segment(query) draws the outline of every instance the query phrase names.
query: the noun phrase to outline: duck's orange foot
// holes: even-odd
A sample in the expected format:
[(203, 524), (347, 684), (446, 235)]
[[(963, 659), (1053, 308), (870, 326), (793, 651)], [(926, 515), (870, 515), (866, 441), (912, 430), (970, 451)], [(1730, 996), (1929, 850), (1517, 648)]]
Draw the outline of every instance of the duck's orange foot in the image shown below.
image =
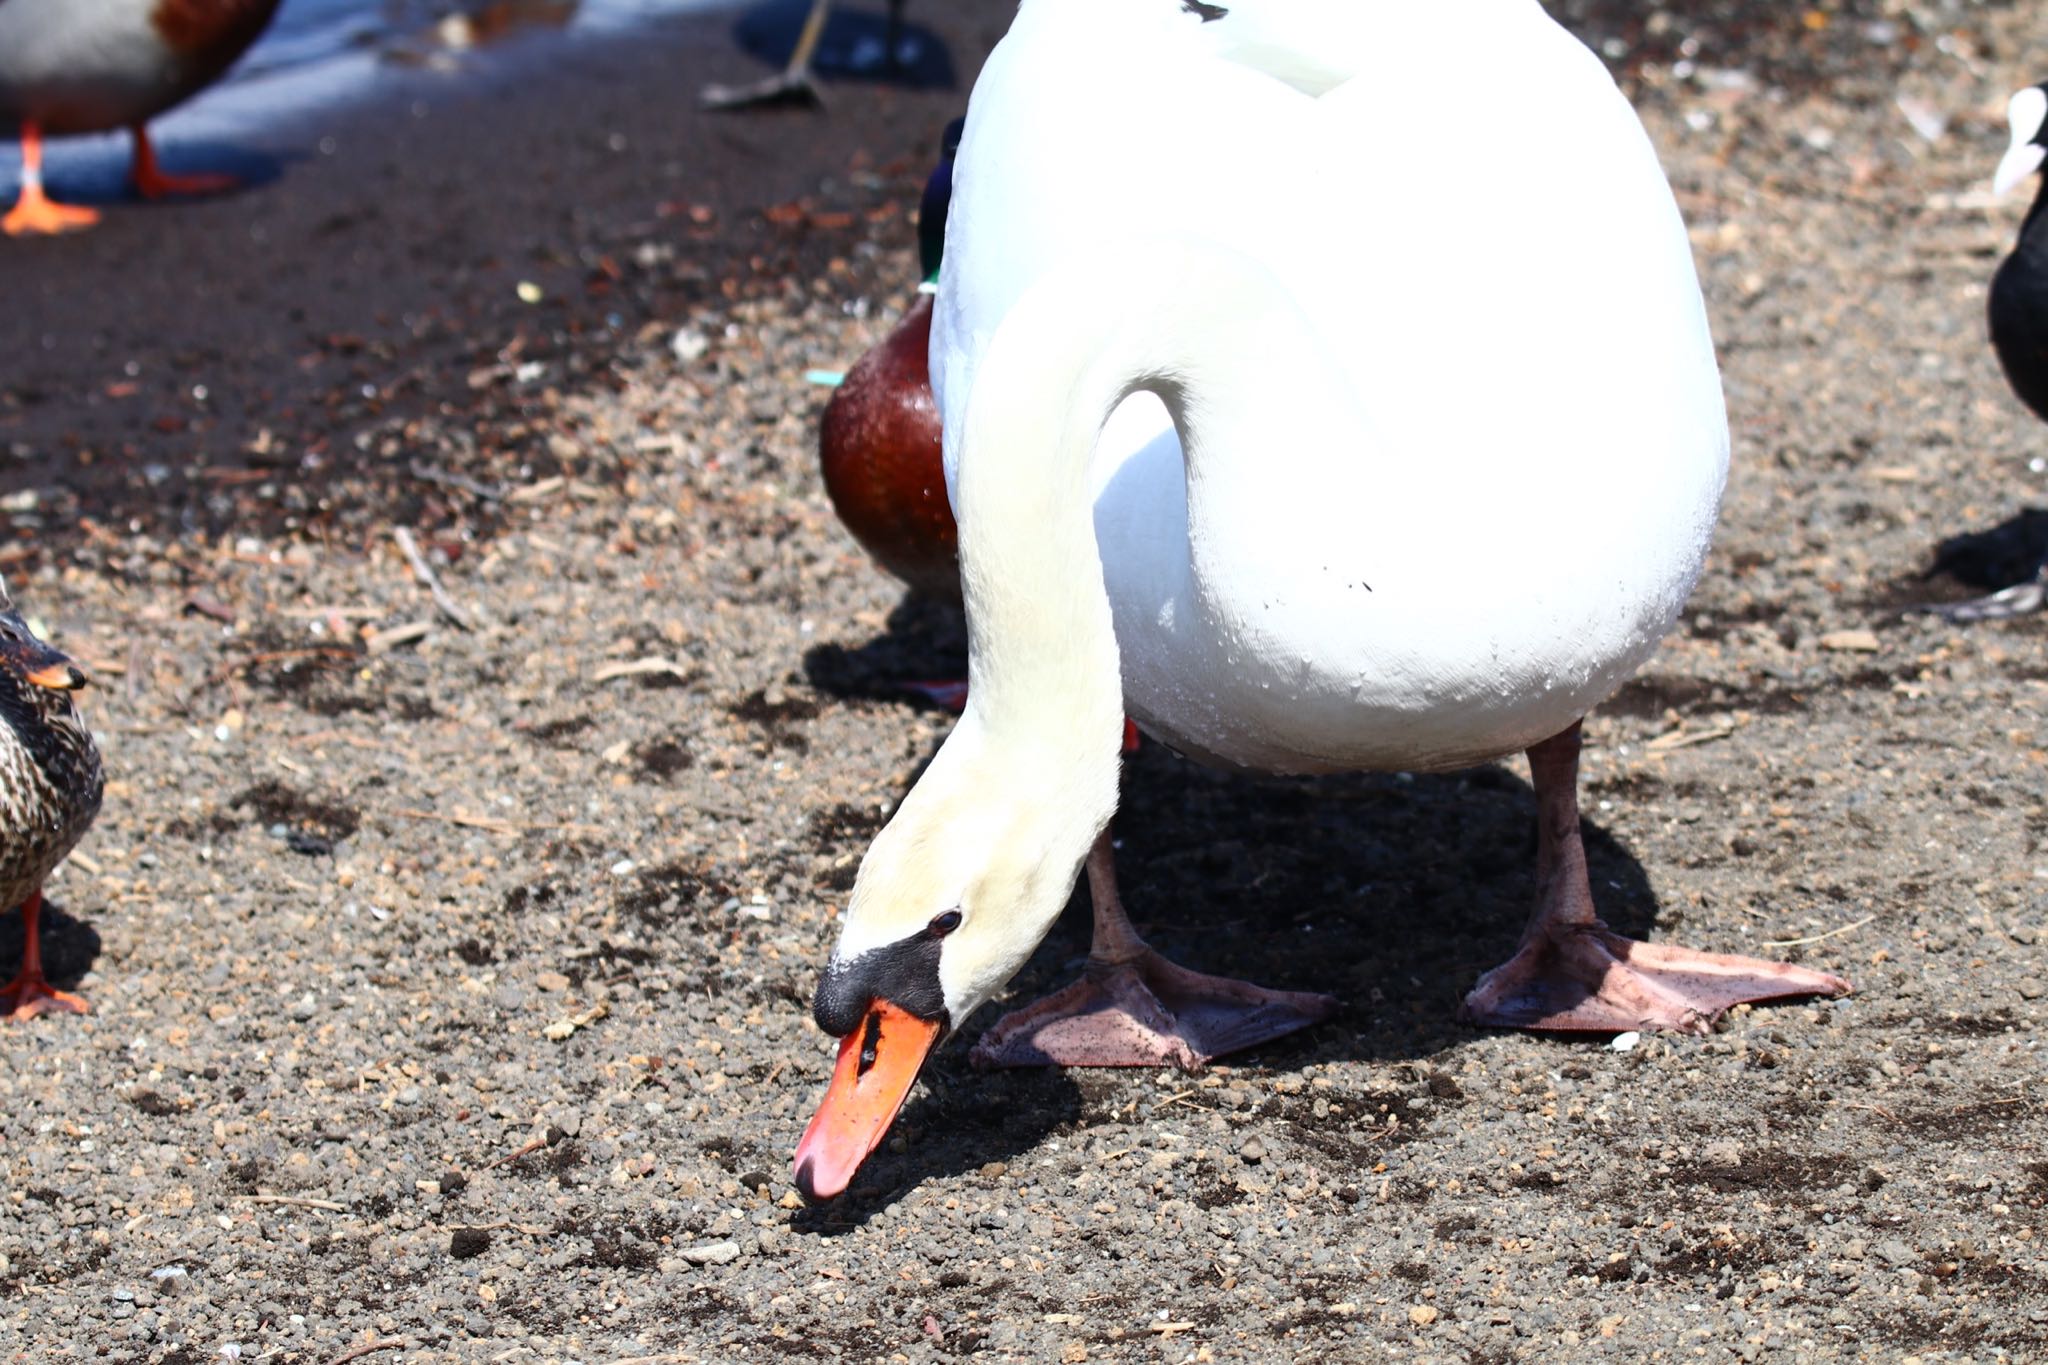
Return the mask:
[(60, 204), (50, 200), (40, 187), (25, 187), (13, 208), (0, 221), (0, 231), (9, 236), (54, 235), (82, 230), (98, 223), (100, 216), (99, 211), (86, 207)]
[(82, 996), (60, 990), (51, 985), (39, 970), (31, 972), (25, 968), (15, 979), (0, 989), (0, 1017), (11, 1021), (24, 1020), (51, 1013), (90, 1013), (90, 1005)]
[(224, 193), (238, 188), (242, 182), (235, 176), (222, 173), (170, 174), (158, 170), (146, 179), (138, 178), (134, 183), (135, 190), (142, 198), (154, 200), (171, 197), (204, 195)]
[(152, 162), (144, 169), (139, 167), (131, 180), (136, 193), (144, 199), (155, 200), (173, 197), (207, 195), (227, 192), (239, 187), (241, 182), (236, 176), (218, 173), (172, 174), (163, 171)]
[(1717, 1017), (1736, 1004), (1799, 996), (1840, 996), (1853, 990), (1847, 979), (1801, 967), (1737, 955), (1715, 954), (1632, 940), (1596, 924), (1556, 924), (1539, 933), (1504, 964), (1487, 973), (1463, 1002), (1459, 1018), (1471, 1023), (1501, 1027), (1588, 1032), (1655, 1030), (1705, 1034)]
[(1000, 1020), (978, 1041), (970, 1059), (978, 1066), (1173, 1066), (1193, 1071), (1215, 1057), (1264, 1043), (1334, 1016), (1340, 1003), (1330, 995), (1269, 990), (1246, 982), (1193, 972), (1144, 947), (1133, 960), (1113, 967), (1091, 962), (1084, 980)]
[(130, 179), (135, 192), (144, 199), (155, 200), (171, 197), (222, 193), (239, 187), (241, 182), (232, 175), (213, 173), (178, 175), (165, 172), (161, 167), (145, 127), (138, 125), (133, 128), (134, 150)]

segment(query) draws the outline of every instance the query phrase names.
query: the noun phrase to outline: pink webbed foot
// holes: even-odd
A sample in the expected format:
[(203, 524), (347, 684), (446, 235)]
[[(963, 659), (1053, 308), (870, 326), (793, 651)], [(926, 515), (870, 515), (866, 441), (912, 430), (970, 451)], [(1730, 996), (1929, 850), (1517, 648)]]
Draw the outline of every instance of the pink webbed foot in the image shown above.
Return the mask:
[(1515, 955), (1483, 976), (1461, 1005), (1459, 1018), (1476, 1024), (1562, 1031), (1621, 1032), (1645, 1029), (1705, 1033), (1717, 1017), (1735, 1004), (1801, 995), (1840, 995), (1852, 990), (1850, 983), (1834, 975), (1743, 956), (1714, 954), (1633, 940), (1612, 931), (1598, 917), (1592, 899), (1579, 825), (1576, 788), (1581, 725), (1577, 724), (1527, 750), (1538, 815), (1538, 902)]
[(1194, 1071), (1215, 1057), (1259, 1045), (1334, 1016), (1340, 1002), (1321, 994), (1269, 990), (1241, 981), (1190, 971), (1145, 948), (1134, 960), (1111, 967), (1091, 963), (1084, 979), (999, 1021), (979, 1040), (971, 1056), (976, 1066), (1172, 1066)]
[(1646, 1030), (1707, 1033), (1716, 1018), (1736, 1004), (1796, 996), (1847, 994), (1851, 983), (1831, 974), (1739, 955), (1717, 954), (1631, 940), (1600, 925), (1558, 924), (1522, 947), (1508, 962), (1487, 973), (1464, 1000), (1459, 1016), (1467, 1022), (1502, 1027), (1595, 1032)]
[(970, 1057), (977, 1066), (1174, 1066), (1193, 1071), (1213, 1058), (1269, 1041), (1333, 1016), (1340, 1002), (1322, 994), (1270, 990), (1242, 981), (1198, 973), (1171, 962), (1143, 943), (1129, 922), (1117, 892), (1111, 838), (1105, 830), (1089, 853), (1086, 868), (1095, 918), (1090, 958), (1082, 980), (1032, 1005), (1005, 1016), (981, 1038)]

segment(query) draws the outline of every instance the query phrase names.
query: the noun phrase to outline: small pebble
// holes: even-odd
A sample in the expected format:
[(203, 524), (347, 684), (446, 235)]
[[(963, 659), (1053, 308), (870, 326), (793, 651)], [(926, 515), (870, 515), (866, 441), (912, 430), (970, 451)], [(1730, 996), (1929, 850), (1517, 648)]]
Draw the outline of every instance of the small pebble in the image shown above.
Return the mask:
[(705, 1244), (700, 1244), (685, 1248), (680, 1253), (683, 1259), (693, 1264), (702, 1265), (706, 1264), (723, 1265), (738, 1259), (741, 1253), (739, 1245), (729, 1240)]

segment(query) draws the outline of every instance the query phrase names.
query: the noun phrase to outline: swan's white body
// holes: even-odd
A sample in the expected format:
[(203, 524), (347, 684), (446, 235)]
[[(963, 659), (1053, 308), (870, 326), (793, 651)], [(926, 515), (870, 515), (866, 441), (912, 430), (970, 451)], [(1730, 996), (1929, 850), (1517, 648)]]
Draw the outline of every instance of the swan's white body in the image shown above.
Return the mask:
[(1646, 658), (1679, 611), (1701, 567), (1725, 474), (1728, 440), (1717, 371), (1685, 232), (1643, 130), (1595, 59), (1527, 0), (1408, 6), (1389, 0), (1240, 0), (1210, 24), (1170, 0), (1027, 0), (976, 84), (958, 157), (931, 345), (970, 628), (970, 694), (962, 720), (864, 860), (833, 963), (847, 985), (952, 908), (963, 914), (937, 961), (948, 1014), (956, 1024), (1004, 983), (1046, 932), (1116, 804), (1121, 717), (1205, 760), (1273, 772), (1449, 768), (1509, 754), (1567, 730)]
[(796, 1151), (797, 1184), (820, 1198), (842, 1191), (885, 1132), (930, 1048), (1010, 979), (1059, 916), (1085, 857), (1096, 922), (1084, 978), (985, 1032), (976, 1056), (997, 1065), (1191, 1065), (1328, 1018), (1336, 1001), (1188, 971), (1143, 945), (1120, 906), (1106, 826), (1117, 804), (1122, 717), (1208, 761), (1271, 771), (1453, 767), (1527, 749), (1537, 808), (1536, 907), (1513, 957), (1480, 979), (1462, 1009), (1474, 1022), (1555, 1030), (1702, 1029), (1735, 1002), (1849, 990), (1847, 981), (1809, 969), (1626, 939), (1600, 922), (1587, 877), (1577, 806), (1578, 721), (1650, 654), (1699, 575), (1726, 471), (1727, 435), (1716, 365), (1686, 236), (1645, 135), (1598, 63), (1528, 0), (1230, 0), (1211, 23), (1176, 0), (1028, 0), (976, 85), (956, 166), (932, 343), (970, 635), (969, 698), (960, 722), (865, 857), (814, 1013), (842, 1043), (833, 1081)]
[[(1646, 135), (1596, 59), (1527, 0), (1409, 6), (1385, 0), (1255, 0), (1208, 24), (1168, 0), (1028, 0), (976, 84), (957, 164), (931, 356), (971, 592), (978, 515), (959, 495), (968, 406), (999, 325), (1049, 275), (1099, 286), (1065, 288), (1077, 312), (1121, 307), (1116, 262), (1166, 236), (1221, 246), (1262, 265), (1299, 308), (1304, 344), (1251, 348), (1197, 400), (1209, 438), (1190, 493), (1180, 442), (1159, 399), (1137, 393), (1102, 430), (1089, 473), (1126, 708), (1155, 737), (1205, 760), (1269, 771), (1451, 768), (1513, 752), (1565, 728), (1615, 689), (1655, 648), (1694, 585), (1715, 519), (1729, 448), (1717, 370), (1685, 232)], [(1050, 454), (1005, 440), (967, 458), (1035, 461)], [(1191, 330), (1203, 326), (1205, 279), (1185, 279)], [(1000, 650), (1002, 620), (976, 632)], [(1036, 572), (1010, 556), (1002, 573)]]

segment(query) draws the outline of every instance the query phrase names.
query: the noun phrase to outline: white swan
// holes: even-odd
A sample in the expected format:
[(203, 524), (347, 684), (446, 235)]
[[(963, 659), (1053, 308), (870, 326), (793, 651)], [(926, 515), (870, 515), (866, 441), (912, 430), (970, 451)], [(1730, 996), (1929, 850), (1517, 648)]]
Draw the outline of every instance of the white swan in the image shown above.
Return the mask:
[(1648, 141), (1601, 66), (1530, 0), (1471, 0), (1454, 7), (1301, 0), (1215, 7), (1170, 0), (1028, 0), (976, 85), (958, 161), (933, 343), (970, 628), (970, 693), (963, 719), (866, 856), (815, 1013), (843, 1043), (832, 1086), (796, 1153), (799, 1186), (819, 1197), (839, 1192), (888, 1126), (931, 1046), (1006, 983), (1051, 926), (1086, 861), (1098, 926), (1086, 980), (997, 1024), (977, 1052), (989, 1061), (1188, 1065), (1322, 1018), (1335, 1002), (1188, 973), (1142, 945), (1119, 909), (1105, 828), (1116, 803), (1121, 717), (1202, 760), (1268, 772), (1454, 768), (1528, 749), (1541, 822), (1538, 907), (1515, 960), (1485, 977), (1465, 1008), (1476, 1021), (1559, 1028), (1698, 1027), (1737, 1000), (1848, 989), (1822, 973), (1629, 942), (1595, 917), (1576, 826), (1577, 722), (1650, 654), (1697, 579), (1726, 470), (1727, 436), (1717, 371), (1685, 233)]

